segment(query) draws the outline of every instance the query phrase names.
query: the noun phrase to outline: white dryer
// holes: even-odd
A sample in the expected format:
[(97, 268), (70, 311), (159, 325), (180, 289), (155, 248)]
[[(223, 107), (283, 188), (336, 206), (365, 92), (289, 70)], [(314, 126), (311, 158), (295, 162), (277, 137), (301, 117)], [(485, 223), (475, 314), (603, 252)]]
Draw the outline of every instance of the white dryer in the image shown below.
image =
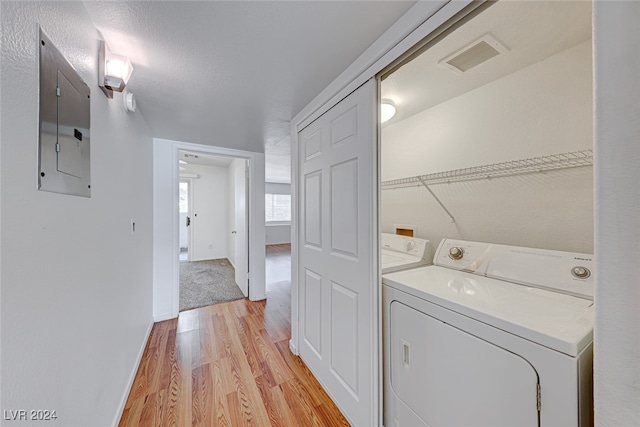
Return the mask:
[(448, 427), (568, 427), (593, 425), (592, 346), (594, 318), (593, 291), (593, 256), (582, 254), (444, 239), (436, 251), (434, 265), (383, 275), (384, 384), (384, 422), (386, 427), (411, 426)]
[(381, 233), (381, 256), (382, 254), (381, 266), (383, 274), (430, 264), (431, 263), (428, 252), (429, 248), (429, 241), (423, 239), (412, 237), (385, 233)]

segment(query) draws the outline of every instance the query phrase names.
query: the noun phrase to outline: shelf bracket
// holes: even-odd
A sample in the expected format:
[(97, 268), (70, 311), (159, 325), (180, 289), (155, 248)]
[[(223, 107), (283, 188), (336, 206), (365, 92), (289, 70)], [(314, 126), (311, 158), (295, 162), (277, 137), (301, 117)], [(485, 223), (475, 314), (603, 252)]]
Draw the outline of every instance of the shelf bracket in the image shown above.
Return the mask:
[(430, 188), (429, 186), (422, 177), (418, 177), (418, 178), (420, 182), (427, 190), (441, 207), (446, 213), (449, 217), (451, 221), (451, 223), (455, 223), (455, 219), (453, 216), (440, 200)]

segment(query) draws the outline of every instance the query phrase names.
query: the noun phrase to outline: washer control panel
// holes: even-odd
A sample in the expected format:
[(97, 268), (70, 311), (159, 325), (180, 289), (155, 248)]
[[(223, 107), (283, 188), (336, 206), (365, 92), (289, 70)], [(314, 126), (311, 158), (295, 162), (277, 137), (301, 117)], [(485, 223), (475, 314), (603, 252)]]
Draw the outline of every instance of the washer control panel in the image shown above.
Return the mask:
[(542, 249), (522, 247), (448, 239), (443, 239), (436, 252), (434, 259), (434, 264), (440, 266), (497, 279), (534, 287), (551, 290), (593, 300), (594, 290), (594, 283), (593, 272), (594, 266), (593, 255)]

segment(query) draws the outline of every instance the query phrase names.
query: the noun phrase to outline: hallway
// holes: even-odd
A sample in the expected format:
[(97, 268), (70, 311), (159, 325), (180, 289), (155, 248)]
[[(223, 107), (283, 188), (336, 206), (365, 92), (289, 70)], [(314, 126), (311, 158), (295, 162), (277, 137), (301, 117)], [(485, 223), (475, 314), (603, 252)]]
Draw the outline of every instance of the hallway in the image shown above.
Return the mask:
[(267, 247), (267, 301), (252, 302), (247, 299), (205, 307), (180, 313), (179, 318), (157, 323), (153, 328), (119, 426), (235, 426), (240, 425), (271, 426), (310, 425), (324, 426), (349, 425), (343, 416), (299, 358), (289, 352), (290, 324), (290, 251), (287, 244)]

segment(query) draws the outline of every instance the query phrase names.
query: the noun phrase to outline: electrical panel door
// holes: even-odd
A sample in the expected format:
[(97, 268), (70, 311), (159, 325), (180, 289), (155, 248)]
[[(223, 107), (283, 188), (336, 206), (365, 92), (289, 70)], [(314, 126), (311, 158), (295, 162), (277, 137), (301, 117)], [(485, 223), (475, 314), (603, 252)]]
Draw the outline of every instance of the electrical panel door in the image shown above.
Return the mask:
[(40, 100), (38, 186), (39, 190), (89, 197), (91, 196), (90, 174), (90, 89), (79, 75), (55, 47), (47, 36), (40, 29)]

